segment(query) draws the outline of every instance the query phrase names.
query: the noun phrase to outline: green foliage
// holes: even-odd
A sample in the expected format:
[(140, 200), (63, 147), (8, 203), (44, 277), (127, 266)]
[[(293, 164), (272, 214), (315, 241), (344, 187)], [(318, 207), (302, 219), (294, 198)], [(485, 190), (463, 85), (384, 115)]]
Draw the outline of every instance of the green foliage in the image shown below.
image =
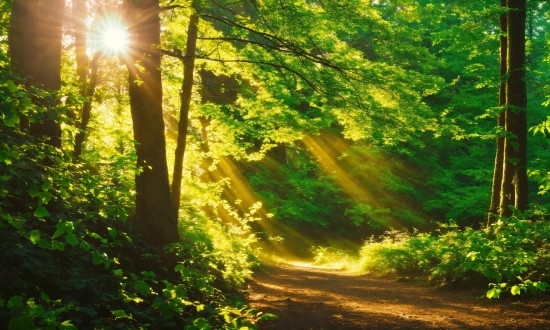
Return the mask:
[(549, 259), (547, 242), (550, 237), (550, 225), (546, 222), (535, 222), (517, 217), (513, 217), (497, 221), (485, 230), (475, 230), (468, 228), (462, 231), (457, 229), (456, 225), (441, 226), (441, 234), (437, 236), (423, 233), (410, 234), (406, 232), (391, 232), (379, 240), (370, 240), (361, 248), (360, 257), (363, 270), (375, 273), (391, 273), (400, 276), (425, 278), (432, 282), (446, 284), (459, 282), (464, 283), (487, 283), (491, 288), (487, 293), (487, 298), (498, 297), (502, 291), (509, 291), (514, 295), (524, 292), (533, 293), (546, 290), (550, 277), (548, 273)]
[[(159, 252), (151, 248), (136, 235), (128, 220), (132, 213), (133, 193), (133, 176), (140, 171), (135, 168), (135, 155), (131, 152), (123, 154), (108, 154), (105, 161), (96, 159), (93, 163), (74, 162), (69, 154), (46, 144), (40, 139), (30, 136), (18, 120), (22, 115), (31, 121), (39, 122), (51, 112), (35, 107), (32, 99), (36, 97), (53, 97), (42, 91), (25, 89), (16, 78), (1, 70), (2, 113), (0, 117), (0, 259), (4, 262), (0, 272), (0, 323), (11, 329), (53, 329), (100, 328), (125, 329), (135, 328), (238, 329), (242, 327), (255, 328), (256, 321), (272, 317), (250, 309), (235, 294), (236, 287), (250, 274), (249, 254), (229, 264), (233, 257), (208, 236), (193, 241), (177, 243), (166, 249), (176, 259), (175, 270), (163, 268)], [(225, 244), (238, 243), (234, 240), (227, 239)], [(234, 251), (242, 251), (242, 245), (235, 247)], [(223, 236), (221, 227), (217, 235)]]

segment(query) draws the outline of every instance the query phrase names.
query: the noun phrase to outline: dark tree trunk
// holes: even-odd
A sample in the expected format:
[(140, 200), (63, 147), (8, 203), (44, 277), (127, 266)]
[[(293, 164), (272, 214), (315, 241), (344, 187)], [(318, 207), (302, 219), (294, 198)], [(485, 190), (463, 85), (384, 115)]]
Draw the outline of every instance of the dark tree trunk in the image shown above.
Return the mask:
[(191, 103), (192, 89), (194, 82), (194, 59), (196, 51), (198, 16), (194, 14), (191, 15), (187, 33), (187, 41), (185, 57), (183, 60), (183, 76), (182, 89), (180, 93), (181, 106), (180, 107), (180, 116), (178, 126), (178, 131), (177, 144), (175, 152), (174, 170), (171, 191), (171, 200), (174, 213), (177, 220), (179, 211), (181, 192), (182, 178), (184, 154), (185, 154), (189, 112)]
[[(503, 13), (500, 17), (500, 30), (501, 34), (500, 39), (500, 69), (499, 73), (500, 77), (499, 98), (499, 107), (502, 109), (498, 116), (498, 126), (504, 130), (505, 126), (505, 114), (504, 107), (506, 103), (506, 91), (507, 79), (506, 75), (507, 71), (507, 15)], [(490, 205), (487, 226), (498, 212), (500, 200), (503, 172), (504, 140), (505, 140), (503, 136), (498, 136), (496, 143), (496, 151), (494, 171), (492, 188), (491, 201)], [(500, 3), (502, 8), (506, 8), (506, 0), (501, 0)]]
[(129, 74), (129, 93), (134, 135), (136, 142), (137, 162), (142, 172), (136, 176), (136, 212), (133, 220), (143, 238), (152, 245), (161, 248), (167, 244), (178, 241), (178, 231), (177, 220), (172, 209), (170, 198), (170, 189), (168, 175), (162, 106), (162, 88), (160, 68), (161, 60), (160, 53), (157, 48), (160, 42), (160, 29), (159, 6), (158, 0), (143, 0), (141, 1), (127, 1), (128, 21), (132, 23), (129, 29), (132, 47), (127, 63)]
[(507, 15), (508, 44), (507, 65), (508, 78), (506, 92), (506, 109), (505, 128), (507, 135), (505, 139), (504, 158), (504, 167), (500, 207), (501, 215), (508, 216), (512, 214), (509, 206), (513, 206), (521, 211), (525, 211), (528, 207), (527, 171), (527, 126), (526, 117), (527, 95), (525, 77), (525, 40), (526, 6), (526, 0), (507, 0), (507, 6), (510, 10)]
[[(62, 28), (65, 0), (14, 0), (10, 20), (9, 43), (12, 68), (28, 79), (26, 85), (39, 87), (48, 90), (56, 91), (60, 89), (61, 85), (60, 71), (61, 67), (61, 54)], [(59, 148), (61, 144), (61, 131), (60, 124), (47, 117), (42, 123), (30, 123), (30, 134), (37, 136), (46, 136), (51, 145)], [(55, 99), (37, 101), (41, 106), (50, 107), (57, 105)]]

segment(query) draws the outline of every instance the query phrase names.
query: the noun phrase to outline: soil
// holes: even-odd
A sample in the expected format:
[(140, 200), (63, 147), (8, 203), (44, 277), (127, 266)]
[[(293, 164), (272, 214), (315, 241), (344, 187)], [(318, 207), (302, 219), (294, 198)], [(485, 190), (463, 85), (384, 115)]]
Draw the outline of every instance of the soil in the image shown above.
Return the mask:
[(308, 330), (357, 329), (550, 329), (550, 299), (548, 295), (534, 297), (520, 296), (488, 300), (484, 295), (483, 289), (461, 289), (439, 288), (419, 285), (412, 282), (401, 282), (393, 278), (351, 274), (344, 271), (319, 268), (308, 266), (278, 265), (268, 267), (254, 275), (248, 291), (248, 301), (252, 307), (278, 316), (277, 320), (265, 321), (259, 324), (260, 329)]

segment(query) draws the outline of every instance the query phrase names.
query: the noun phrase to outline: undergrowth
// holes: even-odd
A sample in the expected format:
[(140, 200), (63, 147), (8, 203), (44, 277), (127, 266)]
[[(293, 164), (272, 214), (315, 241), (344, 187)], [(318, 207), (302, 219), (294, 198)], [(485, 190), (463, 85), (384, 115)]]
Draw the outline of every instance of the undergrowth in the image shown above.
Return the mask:
[(520, 215), (496, 221), (484, 230), (476, 230), (469, 228), (460, 231), (455, 224), (442, 226), (440, 234), (416, 233), (411, 234), (405, 231), (392, 231), (379, 238), (366, 241), (360, 252), (359, 267), (365, 272), (377, 274), (392, 274), (398, 276), (411, 277), (439, 284), (463, 283), (461, 284), (484, 283), (490, 288), (485, 295), (489, 298), (498, 298), (504, 291), (516, 295), (546, 291), (550, 277), (550, 223), (525, 220)]
[(133, 177), (139, 170), (135, 168), (135, 156), (131, 154), (120, 155), (102, 165), (75, 162), (69, 154), (31, 136), (19, 123), (22, 116), (35, 123), (48, 117), (58, 121), (64, 111), (62, 107), (51, 109), (37, 107), (33, 101), (42, 97), (59, 97), (52, 94), (26, 89), (3, 68), (0, 76), (0, 227), (0, 326), (11, 330), (37, 329), (254, 329), (257, 321), (274, 317), (251, 309), (240, 299), (237, 290), (250, 273), (252, 263), (249, 242), (219, 223), (197, 220), (193, 230), (187, 225), (185, 240), (165, 247), (176, 259), (174, 270), (164, 268), (158, 251), (150, 247), (136, 233), (128, 220), (131, 215), (133, 195)]

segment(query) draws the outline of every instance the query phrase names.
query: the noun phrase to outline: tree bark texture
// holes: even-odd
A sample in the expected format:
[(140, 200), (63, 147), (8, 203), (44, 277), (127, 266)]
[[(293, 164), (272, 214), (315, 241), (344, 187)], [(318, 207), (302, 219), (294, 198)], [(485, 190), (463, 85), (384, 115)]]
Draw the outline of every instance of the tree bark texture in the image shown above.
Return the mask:
[[(498, 116), (497, 126), (503, 130), (505, 127), (505, 112), (504, 107), (506, 103), (506, 93), (507, 77), (506, 78), (507, 69), (507, 14), (502, 14), (500, 17), (500, 30), (501, 34), (500, 39), (500, 68), (499, 73), (500, 77), (499, 96), (499, 101), (498, 103), (501, 110)], [(492, 192), (487, 225), (489, 225), (491, 221), (499, 211), (500, 200), (503, 172), (504, 143), (505, 139), (504, 136), (498, 136), (496, 143), (496, 150), (495, 163), (493, 175)], [(501, 0), (500, 4), (502, 8), (506, 8), (506, 0)]]
[[(61, 86), (61, 78), (60, 74), (61, 64), (62, 28), (65, 0), (14, 0), (10, 19), (9, 42), (11, 65), (13, 69), (27, 79), (26, 86), (34, 86), (58, 92)], [(37, 136), (46, 136), (50, 144), (59, 148), (61, 144), (61, 129), (60, 124), (49, 118), (40, 123), (30, 123), (30, 134)], [(51, 107), (56, 105), (56, 99), (37, 100), (38, 104), (45, 107)]]
[(136, 176), (136, 211), (133, 221), (144, 239), (150, 244), (159, 248), (178, 240), (178, 230), (177, 221), (172, 210), (166, 155), (166, 148), (162, 107), (162, 88), (160, 67), (161, 61), (161, 55), (157, 48), (160, 42), (160, 29), (159, 6), (158, 0), (147, 0), (133, 1), (126, 1), (129, 26), (129, 31), (131, 38), (131, 50), (127, 60), (127, 66), (129, 73), (129, 89), (131, 113), (133, 122), (134, 139), (136, 140), (137, 162), (142, 172)]
[(194, 14), (190, 16), (190, 19), (187, 34), (187, 40), (185, 57), (183, 60), (183, 77), (182, 88), (180, 94), (180, 114), (178, 126), (178, 130), (177, 143), (175, 153), (174, 169), (171, 190), (171, 200), (174, 213), (177, 220), (180, 204), (183, 168), (183, 163), (186, 146), (188, 123), (188, 118), (190, 109), (192, 94), (192, 89), (194, 82), (195, 57), (198, 29), (198, 15)]
[(525, 77), (525, 36), (526, 14), (526, 0), (507, 0), (507, 6), (509, 10), (507, 17), (508, 44), (507, 61), (507, 68), (508, 78), (506, 92), (505, 129), (507, 134), (505, 140), (503, 177), (500, 204), (500, 215), (509, 217), (512, 213), (509, 206), (513, 206), (521, 211), (525, 211), (528, 207), (527, 170), (527, 124), (526, 117), (527, 95)]

